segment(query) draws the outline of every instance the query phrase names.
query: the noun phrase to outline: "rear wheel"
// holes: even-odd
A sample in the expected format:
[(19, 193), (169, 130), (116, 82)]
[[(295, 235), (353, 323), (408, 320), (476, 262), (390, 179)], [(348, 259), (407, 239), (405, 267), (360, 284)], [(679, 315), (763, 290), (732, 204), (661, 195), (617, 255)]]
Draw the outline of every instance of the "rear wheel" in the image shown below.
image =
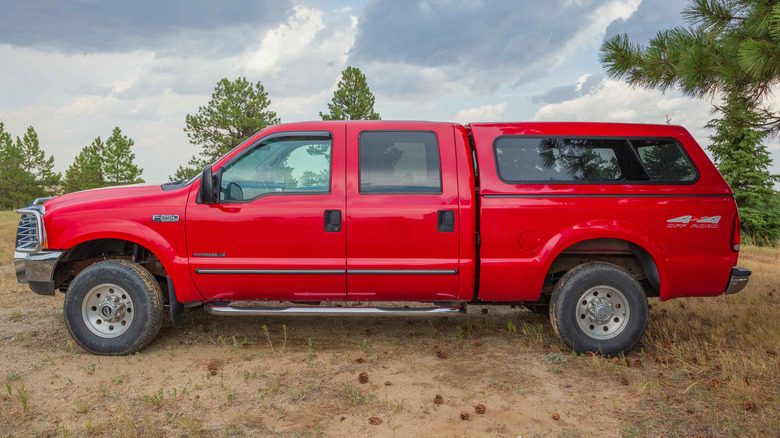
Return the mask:
[(578, 352), (595, 352), (608, 355), (614, 355), (627, 352), (641, 339), (647, 325), (648, 307), (647, 299), (639, 282), (626, 270), (611, 264), (600, 262), (579, 265), (564, 275), (554, 289), (549, 310), (552, 326), (561, 339), (571, 348)]
[(151, 273), (139, 265), (126, 260), (108, 260), (91, 265), (78, 274), (71, 283), (64, 302), (64, 313), (66, 325), (72, 337), (79, 345), (90, 353), (104, 355), (126, 355), (137, 351), (149, 344), (161, 328), (164, 312), (164, 299), (160, 286)]

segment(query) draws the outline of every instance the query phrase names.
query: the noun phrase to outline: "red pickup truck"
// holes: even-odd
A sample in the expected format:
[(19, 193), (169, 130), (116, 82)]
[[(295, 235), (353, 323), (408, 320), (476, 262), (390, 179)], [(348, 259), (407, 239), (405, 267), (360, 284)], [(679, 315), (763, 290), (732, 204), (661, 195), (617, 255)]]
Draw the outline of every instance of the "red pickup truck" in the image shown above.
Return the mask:
[[(661, 125), (574, 123), (477, 123), (465, 126), (451, 123), (377, 121), (335, 121), (278, 125), (262, 130), (189, 181), (98, 189), (59, 196), (21, 208), (15, 259), (18, 280), (43, 296), (65, 291), (64, 314), (67, 328), (78, 344), (93, 354), (121, 355), (137, 351), (153, 340), (163, 321), (167, 303), (173, 324), (180, 320), (183, 307), (204, 306), (209, 313), (229, 315), (438, 315), (465, 311), (466, 303), (523, 304), (535, 311), (548, 310), (554, 331), (574, 350), (616, 354), (630, 350), (641, 338), (648, 320), (648, 297), (711, 296), (743, 290), (751, 272), (736, 266), (740, 241), (739, 220), (731, 189), (684, 127)], [(370, 302), (426, 302), (431, 307), (325, 307), (318, 303), (344, 300)], [(262, 301), (291, 301), (290, 307), (262, 306)]]

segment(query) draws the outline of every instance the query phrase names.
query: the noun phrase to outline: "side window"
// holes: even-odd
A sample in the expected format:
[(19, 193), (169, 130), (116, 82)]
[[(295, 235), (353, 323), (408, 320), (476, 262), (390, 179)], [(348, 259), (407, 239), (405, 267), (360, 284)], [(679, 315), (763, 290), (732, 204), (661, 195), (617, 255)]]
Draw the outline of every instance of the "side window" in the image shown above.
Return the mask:
[(542, 138), (526, 137), (499, 137), (495, 144), (495, 156), (500, 177), (506, 182), (589, 181), (648, 180), (647, 176), (630, 150), (630, 144), (624, 139), (561, 138), (555, 137)]
[(696, 172), (682, 151), (680, 145), (675, 142), (668, 140), (631, 140), (631, 142), (636, 149), (640, 159), (654, 182), (690, 182), (696, 180)]
[(330, 139), (319, 137), (286, 137), (271, 139), (259, 144), (223, 170), (220, 185), (220, 201), (248, 201), (263, 195), (273, 193), (295, 193), (299, 194), (318, 193), (326, 193), (330, 192), (332, 143)]
[(437, 137), (433, 132), (423, 131), (366, 131), (360, 134), (359, 145), (359, 193), (364, 194), (396, 193), (419, 194), (442, 193), (441, 176), (441, 167)]

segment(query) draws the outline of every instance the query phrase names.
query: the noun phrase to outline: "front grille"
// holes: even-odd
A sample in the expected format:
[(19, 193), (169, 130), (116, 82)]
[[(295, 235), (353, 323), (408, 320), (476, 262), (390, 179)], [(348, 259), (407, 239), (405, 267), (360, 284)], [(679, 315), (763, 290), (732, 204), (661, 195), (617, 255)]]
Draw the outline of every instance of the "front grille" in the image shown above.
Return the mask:
[(41, 249), (41, 218), (40, 213), (36, 210), (24, 209), (17, 211), (22, 214), (19, 223), (16, 238), (16, 250), (20, 252), (36, 252)]

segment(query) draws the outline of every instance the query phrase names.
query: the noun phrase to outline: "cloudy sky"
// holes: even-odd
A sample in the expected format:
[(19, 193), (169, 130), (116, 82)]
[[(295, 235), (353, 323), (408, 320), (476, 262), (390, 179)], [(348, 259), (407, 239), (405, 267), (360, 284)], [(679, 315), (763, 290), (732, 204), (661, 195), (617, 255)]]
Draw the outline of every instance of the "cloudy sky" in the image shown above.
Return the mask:
[[(687, 128), (705, 146), (712, 103), (636, 88), (603, 77), (597, 51), (605, 37), (624, 32), (637, 42), (647, 42), (658, 30), (681, 24), (682, 0), (389, 0), (265, 0), (197, 1), (0, 0), (0, 119), (12, 134), (21, 136), (28, 125), (36, 127), (44, 149), (55, 156), (57, 170), (64, 171), (82, 147), (98, 136), (107, 137), (115, 125), (136, 141), (135, 154), (148, 182), (162, 182), (199, 150), (189, 143), (183, 131), (185, 115), (206, 104), (218, 79), (243, 76), (263, 83), (282, 122), (316, 120), (332, 95), (341, 71), (350, 64), (363, 70), (376, 97), (376, 109), (384, 119), (411, 119), (461, 122), (551, 120), (663, 123), (668, 119)], [(780, 174), (780, 143), (771, 141), (775, 172)]]

